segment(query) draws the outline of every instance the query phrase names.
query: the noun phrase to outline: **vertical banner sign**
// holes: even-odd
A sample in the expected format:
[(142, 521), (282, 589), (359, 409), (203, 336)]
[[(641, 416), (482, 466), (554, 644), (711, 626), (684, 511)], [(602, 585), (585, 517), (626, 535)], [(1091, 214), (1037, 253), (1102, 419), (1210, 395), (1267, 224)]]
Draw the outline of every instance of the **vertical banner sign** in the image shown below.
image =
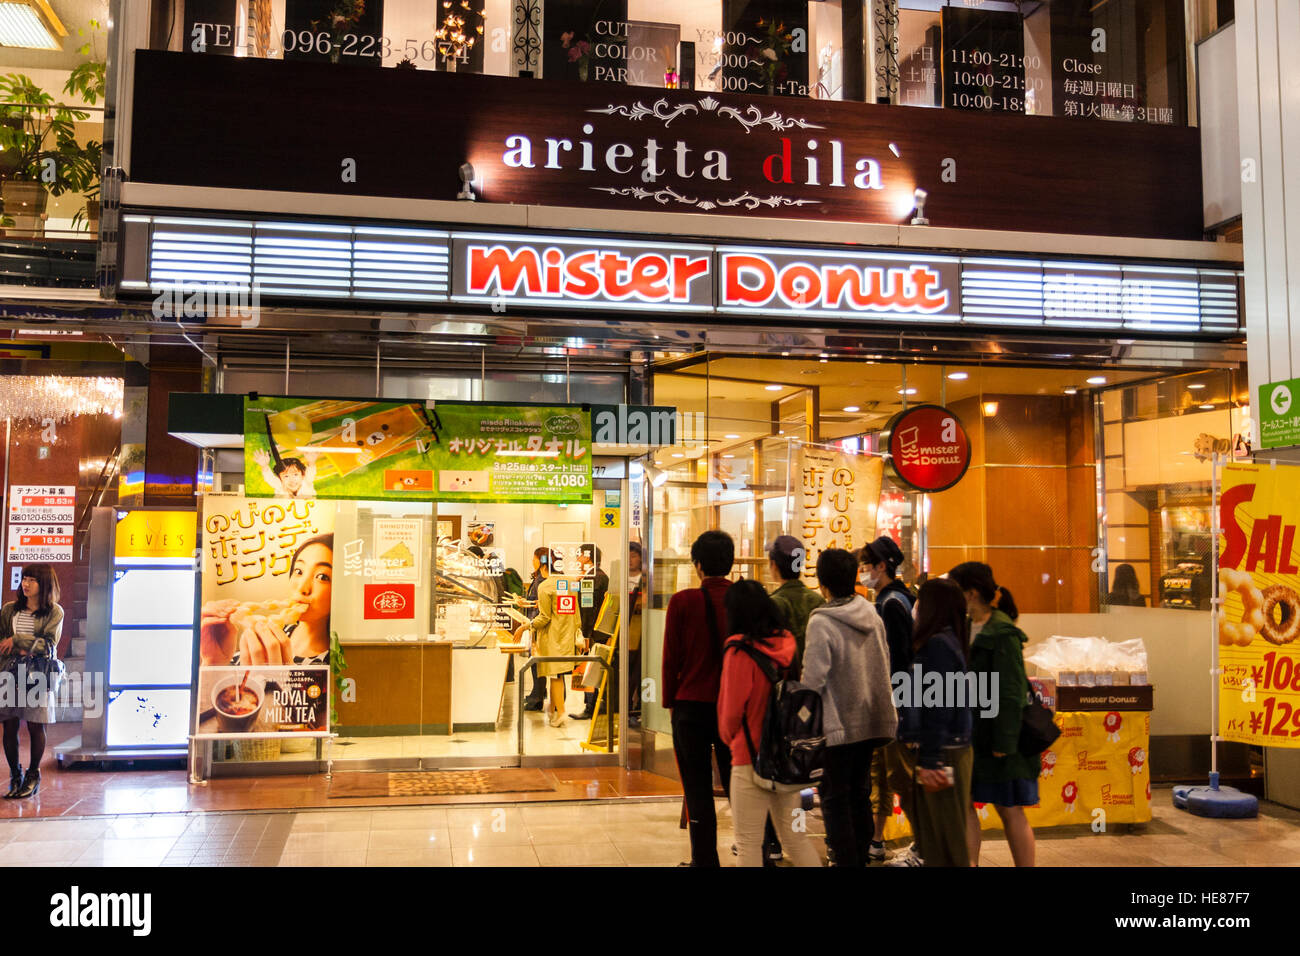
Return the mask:
[(433, 500), (433, 473), (430, 452), (437, 439), (424, 404), (343, 400), (324, 400), (278, 397), (261, 397), (244, 399), (245, 463), (245, 493), (254, 497)]
[(500, 406), (438, 402), (435, 412), (442, 424), (439, 441), (430, 457), (436, 462), (438, 501), (505, 501), (551, 503), (591, 503), (592, 492), (591, 413), (573, 406)]
[(256, 734), (324, 735), (329, 729), (329, 680), (335, 504), (321, 501), (266, 501), (237, 496), (205, 496), (200, 544), (202, 551), (202, 607), (198, 641), (200, 667), (196, 703), (196, 733), (229, 736)]
[(791, 532), (804, 543), (805, 555), (803, 578), (815, 586), (817, 557), (827, 548), (858, 549), (876, 536), (876, 518), (883, 478), (883, 462), (881, 458), (852, 454), (832, 449), (801, 445), (796, 455), (791, 456), (797, 470), (790, 485), (794, 488), (796, 524)]
[(1296, 533), (1300, 518), (1300, 467), (1228, 464), (1223, 467), (1219, 506), (1221, 533), (1219, 567), (1220, 595), (1223, 601), (1218, 627), (1219, 657), (1222, 670), (1219, 693), (1219, 732), (1224, 739), (1274, 747), (1300, 747), (1300, 608), (1300, 566), (1296, 546)]

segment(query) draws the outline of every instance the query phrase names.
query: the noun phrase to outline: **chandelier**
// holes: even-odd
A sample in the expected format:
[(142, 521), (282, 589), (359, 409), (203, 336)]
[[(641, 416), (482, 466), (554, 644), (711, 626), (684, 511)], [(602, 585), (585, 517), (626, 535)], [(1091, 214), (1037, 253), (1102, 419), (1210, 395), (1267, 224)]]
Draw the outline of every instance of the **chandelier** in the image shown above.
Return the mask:
[(124, 379), (104, 377), (78, 377), (51, 375), (35, 376), (9, 375), (0, 377), (0, 418), (51, 420), (61, 423), (77, 415), (108, 414), (118, 417), (122, 415)]

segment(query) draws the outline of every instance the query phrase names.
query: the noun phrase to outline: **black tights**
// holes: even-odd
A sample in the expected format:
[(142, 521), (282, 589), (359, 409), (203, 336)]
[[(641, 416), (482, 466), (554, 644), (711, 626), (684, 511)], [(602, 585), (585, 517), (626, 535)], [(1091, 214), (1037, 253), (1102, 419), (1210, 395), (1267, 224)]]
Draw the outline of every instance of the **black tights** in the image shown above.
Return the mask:
[[(13, 718), (3, 721), (3, 745), (5, 755), (11, 774), (20, 764), (19, 747), (19, 730), (20, 718)], [(44, 724), (28, 721), (27, 725), (30, 739), (30, 768), (39, 768), (46, 747), (46, 732)]]

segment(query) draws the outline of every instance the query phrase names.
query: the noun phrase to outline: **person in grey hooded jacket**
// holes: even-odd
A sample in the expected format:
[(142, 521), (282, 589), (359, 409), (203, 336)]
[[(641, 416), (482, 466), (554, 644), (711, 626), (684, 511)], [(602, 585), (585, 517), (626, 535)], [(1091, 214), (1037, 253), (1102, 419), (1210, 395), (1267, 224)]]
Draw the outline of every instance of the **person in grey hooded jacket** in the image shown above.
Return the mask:
[(858, 562), (852, 553), (841, 549), (825, 549), (818, 558), (817, 575), (826, 604), (812, 612), (808, 624), (801, 683), (821, 694), (823, 706), (823, 725), (827, 745), (823, 777), (819, 784), (828, 846), (836, 866), (866, 867), (874, 831), (870, 793), (870, 770), (873, 748), (895, 738), (898, 717), (893, 704), (884, 624), (873, 605), (855, 592)]

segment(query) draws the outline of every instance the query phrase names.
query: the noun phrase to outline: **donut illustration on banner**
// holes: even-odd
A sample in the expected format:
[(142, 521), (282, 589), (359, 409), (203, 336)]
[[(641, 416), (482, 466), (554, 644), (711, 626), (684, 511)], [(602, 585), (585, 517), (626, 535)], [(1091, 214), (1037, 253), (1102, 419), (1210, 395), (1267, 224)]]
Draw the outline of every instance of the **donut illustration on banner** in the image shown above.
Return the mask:
[(1057, 761), (1057, 756), (1051, 749), (1043, 752), (1040, 758), (1041, 767), (1040, 772), (1041, 777), (1053, 776), (1055, 766)]
[(1061, 788), (1061, 796), (1068, 813), (1073, 813), (1075, 810), (1075, 804), (1078, 794), (1078, 789), (1076, 781), (1069, 781)]
[(1120, 713), (1111, 711), (1113, 712), (1108, 712), (1103, 722), (1103, 726), (1107, 733), (1107, 739), (1111, 742), (1119, 742), (1120, 738), (1120, 730), (1123, 722)]
[(1144, 767), (1147, 756), (1146, 751), (1140, 747), (1134, 747), (1129, 750), (1128, 755), (1128, 760), (1132, 774), (1136, 775), (1140, 773)]

